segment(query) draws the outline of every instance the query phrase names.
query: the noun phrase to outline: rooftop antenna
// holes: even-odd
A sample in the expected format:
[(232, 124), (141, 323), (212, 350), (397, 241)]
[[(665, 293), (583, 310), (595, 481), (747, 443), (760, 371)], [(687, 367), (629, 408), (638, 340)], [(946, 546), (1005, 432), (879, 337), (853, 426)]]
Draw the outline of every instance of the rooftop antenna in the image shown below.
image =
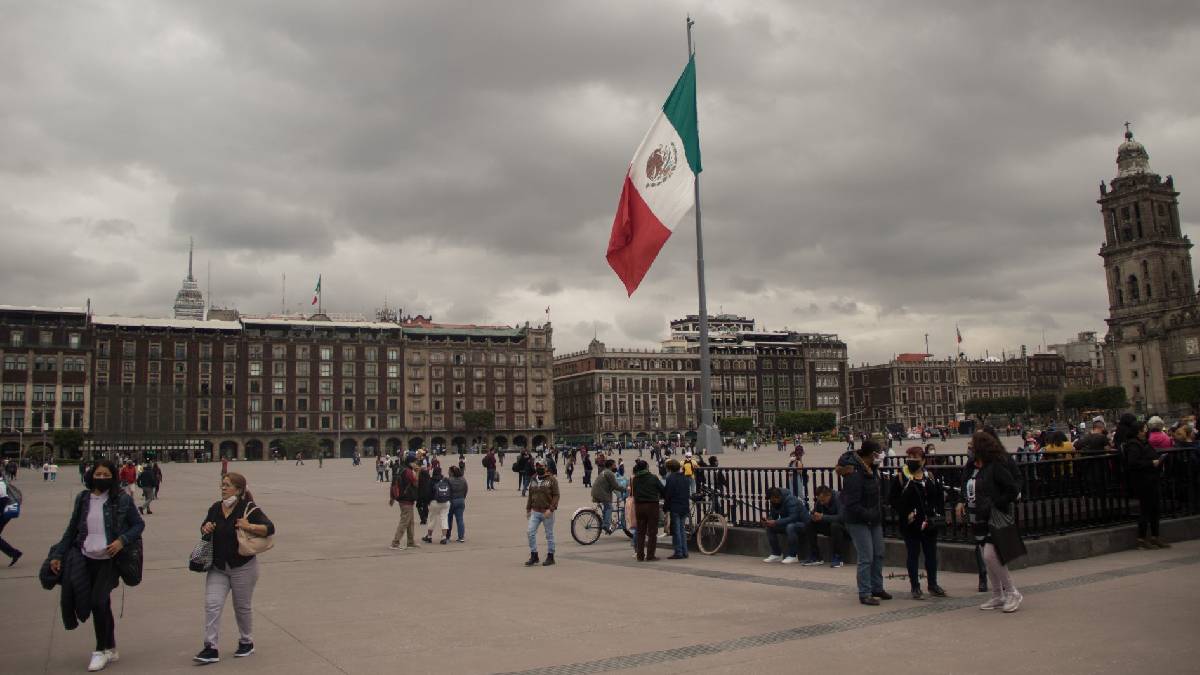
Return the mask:
[(208, 304), (208, 308), (211, 309), (213, 305), (212, 298), (212, 288), (211, 283), (212, 279), (211, 274), (211, 258), (209, 258), (207, 262), (207, 286)]
[(281, 281), (281, 313), (286, 316), (286, 273), (283, 273)]

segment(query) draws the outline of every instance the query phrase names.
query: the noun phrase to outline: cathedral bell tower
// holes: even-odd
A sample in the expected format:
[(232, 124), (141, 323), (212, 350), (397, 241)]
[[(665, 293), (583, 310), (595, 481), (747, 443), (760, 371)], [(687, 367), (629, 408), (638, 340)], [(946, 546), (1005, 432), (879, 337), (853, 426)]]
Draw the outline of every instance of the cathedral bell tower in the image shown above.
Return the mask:
[[(1126, 122), (1125, 140), (1117, 149), (1118, 176), (1108, 184), (1101, 182), (1099, 203), (1106, 236), (1099, 253), (1104, 262), (1109, 302), (1106, 374), (1109, 384), (1122, 384), (1135, 411), (1167, 411), (1166, 378), (1180, 373), (1200, 371), (1200, 352), (1193, 337), (1189, 342), (1184, 328), (1200, 321), (1200, 309), (1194, 284), (1190, 255), (1191, 241), (1181, 233), (1178, 200), (1171, 175), (1164, 179), (1150, 169), (1148, 152), (1134, 137)], [(1188, 350), (1194, 351), (1197, 362), (1194, 367), (1184, 363)]]

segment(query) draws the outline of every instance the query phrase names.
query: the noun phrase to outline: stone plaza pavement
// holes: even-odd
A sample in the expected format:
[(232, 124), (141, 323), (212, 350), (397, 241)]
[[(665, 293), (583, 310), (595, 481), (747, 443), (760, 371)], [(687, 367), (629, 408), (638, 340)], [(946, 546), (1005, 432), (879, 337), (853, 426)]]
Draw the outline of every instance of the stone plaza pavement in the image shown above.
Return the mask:
[[(524, 508), (507, 465), (497, 492), (485, 492), (478, 456), (468, 456), (467, 541), (398, 552), (387, 548), (398, 518), (369, 461), (356, 468), (347, 460), (305, 463), (234, 463), (278, 528), (276, 548), (261, 557), (261, 575), (254, 602), (256, 654), (246, 659), (231, 658), (237, 637), (231, 605), (222, 619), (222, 662), (205, 667), (215, 672), (300, 673), (585, 673), (609, 671), (743, 673), (750, 672), (1023, 673), (1193, 673), (1200, 669), (1200, 646), (1192, 635), (1200, 621), (1200, 542), (1186, 542), (1164, 551), (1136, 551), (1019, 571), (1015, 576), (1027, 599), (1014, 615), (979, 611), (974, 575), (946, 574), (940, 581), (952, 597), (921, 601), (907, 600), (907, 581), (892, 578), (886, 585), (897, 597), (877, 608), (859, 605), (853, 587), (854, 570), (764, 564), (752, 557), (693, 554), (688, 560), (635, 563), (625, 536), (617, 534), (587, 548), (570, 539), (569, 516), (590, 499), (578, 482), (563, 485), (563, 505), (557, 529), (559, 565), (526, 569)], [(147, 518), (145, 580), (124, 596), (124, 617), (116, 620), (121, 661), (108, 668), (117, 673), (171, 673), (194, 669), (191, 658), (201, 647), (203, 576), (185, 569), (205, 509), (217, 498), (219, 464), (166, 465), (161, 499)], [(67, 633), (58, 614), (59, 593), (41, 590), (35, 575), (48, 546), (61, 535), (78, 482), (72, 468), (52, 484), (27, 471), (17, 479), (26, 494), (24, 513), (3, 532), (6, 539), (27, 553), (16, 567), (0, 569), (0, 673), (84, 672), (93, 641), (91, 622)], [(753, 453), (724, 455), (727, 465), (776, 465), (782, 461), (772, 446)], [(113, 595), (115, 612), (123, 603), (120, 589)], [(821, 449), (835, 455), (839, 446), (826, 443)]]

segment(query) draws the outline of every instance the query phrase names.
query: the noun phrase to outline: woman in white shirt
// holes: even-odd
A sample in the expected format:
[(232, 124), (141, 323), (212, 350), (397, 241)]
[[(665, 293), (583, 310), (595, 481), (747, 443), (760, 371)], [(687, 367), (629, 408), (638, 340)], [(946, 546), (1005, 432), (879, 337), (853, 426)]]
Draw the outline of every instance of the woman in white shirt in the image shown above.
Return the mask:
[[(87, 489), (77, 496), (71, 518), (60, 542), (52, 550), (50, 567), (51, 573), (63, 576), (64, 595), (69, 585), (78, 594), (80, 580), (90, 601), (90, 612), (96, 637), (96, 647), (88, 667), (92, 673), (119, 659), (115, 643), (115, 621), (112, 613), (110, 595), (119, 582), (119, 575), (113, 559), (125, 548), (141, 538), (144, 523), (131, 497), (119, 488), (116, 481), (117, 469), (110, 460), (98, 460), (86, 476)], [(87, 611), (77, 602), (73, 609), (80, 620), (87, 618)]]

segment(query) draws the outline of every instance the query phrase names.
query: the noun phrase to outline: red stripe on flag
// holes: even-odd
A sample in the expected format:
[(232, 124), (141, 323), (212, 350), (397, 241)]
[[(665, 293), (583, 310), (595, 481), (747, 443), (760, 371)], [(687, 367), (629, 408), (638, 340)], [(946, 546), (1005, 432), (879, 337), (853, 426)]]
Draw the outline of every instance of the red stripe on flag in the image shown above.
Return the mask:
[(628, 173), (624, 182), (617, 213), (614, 220), (606, 257), (610, 266), (624, 284), (630, 296), (637, 289), (648, 270), (671, 233), (652, 212), (633, 185)]

